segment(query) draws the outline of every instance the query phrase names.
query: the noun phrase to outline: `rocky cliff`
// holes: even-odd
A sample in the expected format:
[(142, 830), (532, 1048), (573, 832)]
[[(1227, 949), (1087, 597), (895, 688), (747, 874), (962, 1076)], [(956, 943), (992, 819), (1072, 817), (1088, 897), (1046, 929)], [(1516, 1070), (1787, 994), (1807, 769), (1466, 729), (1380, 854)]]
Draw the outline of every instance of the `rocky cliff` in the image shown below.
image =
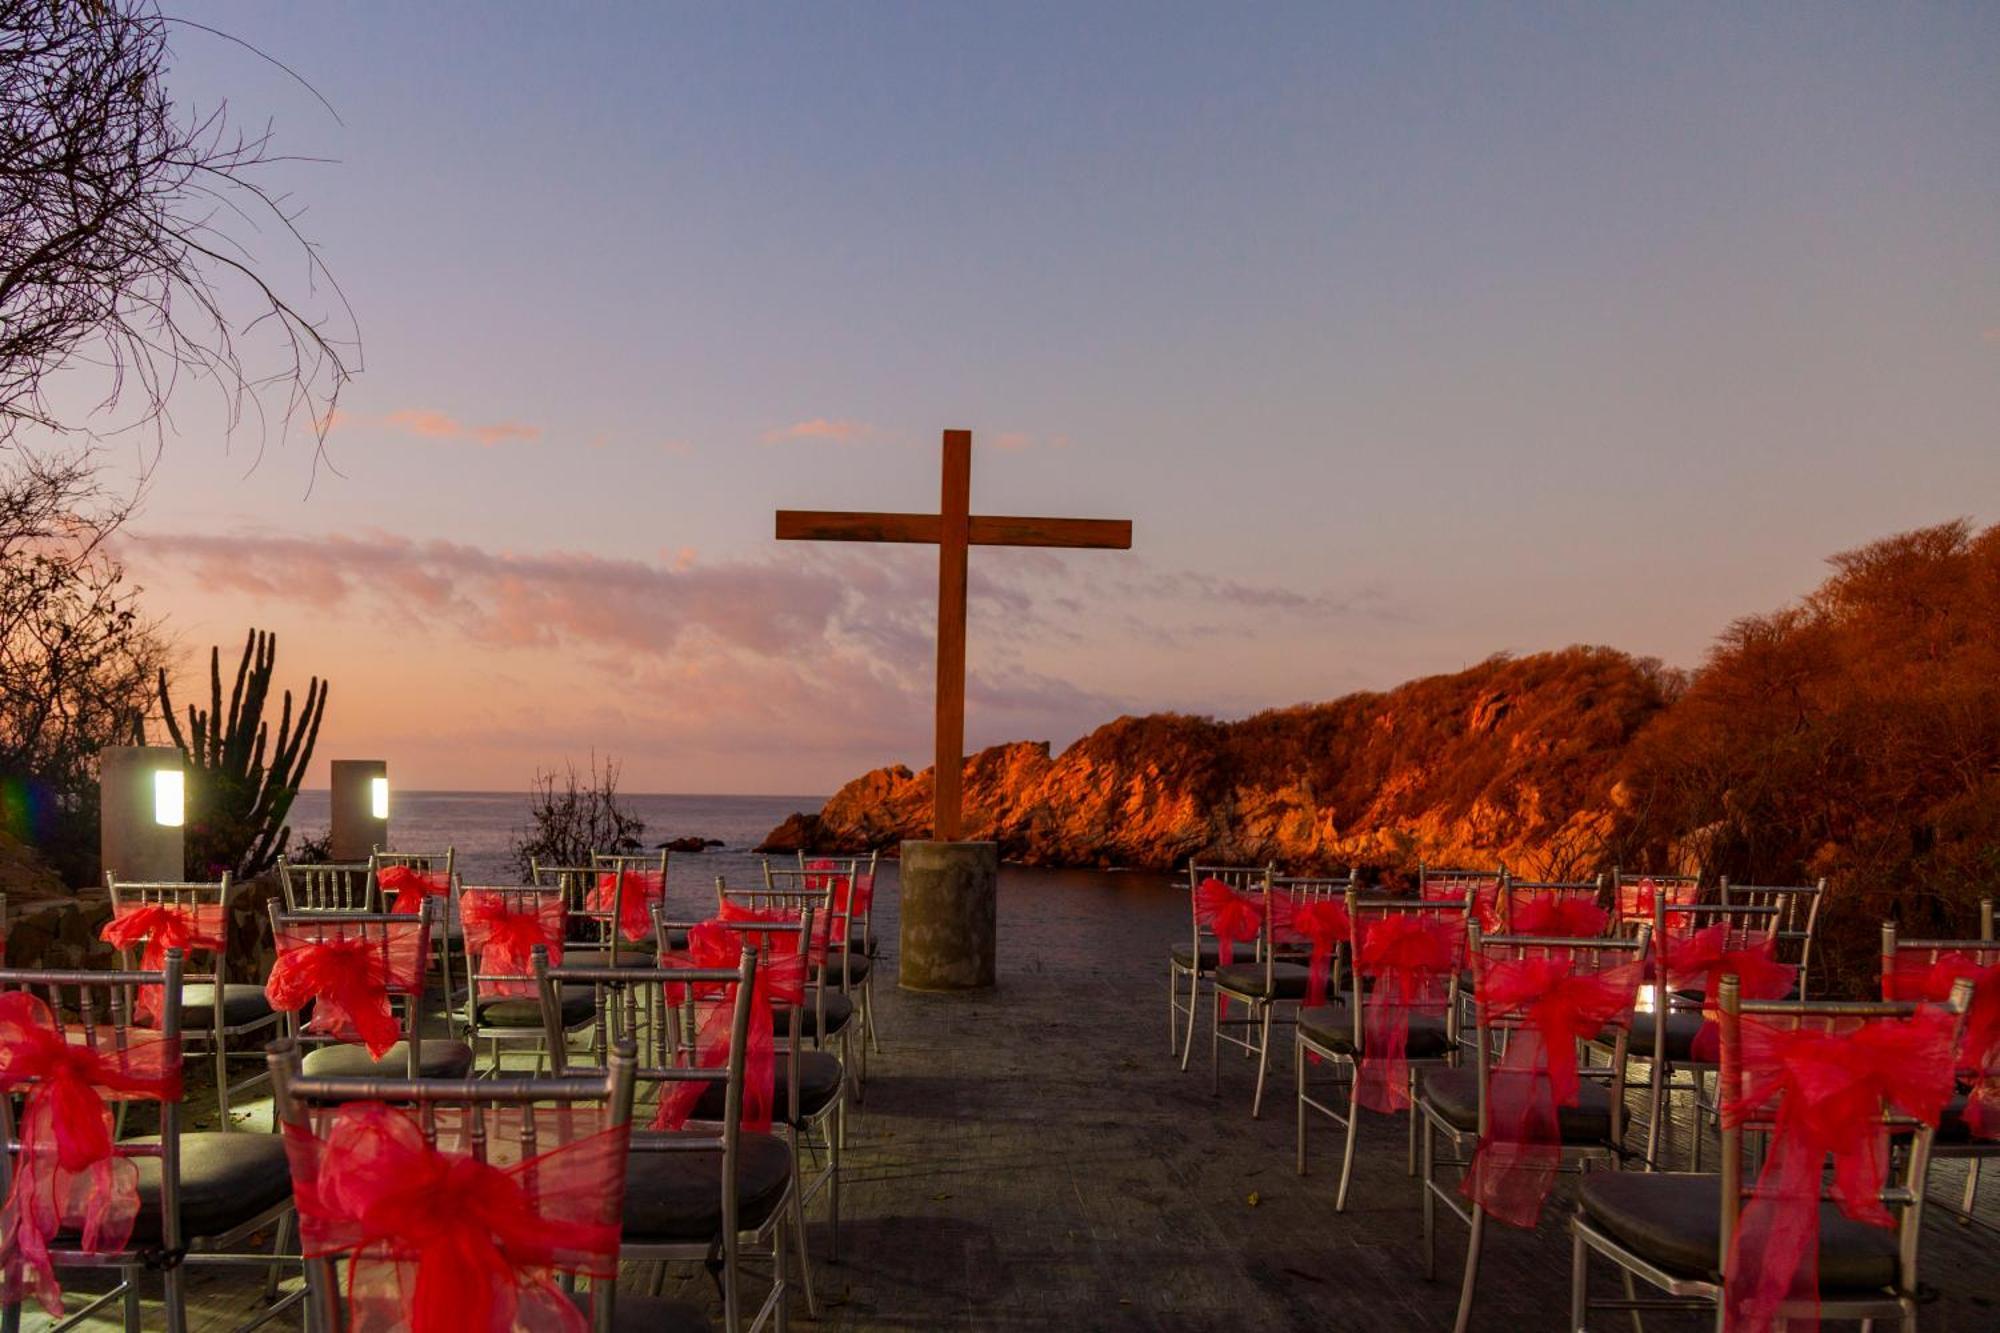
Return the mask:
[[(1555, 875), (1599, 861), (1622, 823), (1626, 796), (1616, 777), (1632, 736), (1666, 705), (1657, 667), (1608, 649), (1575, 648), (1518, 659), (1495, 659), (1460, 673), (1410, 682), (1394, 690), (1267, 712), (1233, 723), (1173, 714), (1119, 718), (1054, 755), (1046, 742), (995, 746), (967, 759), (964, 782), (969, 837), (999, 841), (1003, 857), (1030, 864), (1169, 868), (1191, 857), (1233, 863), (1276, 861), (1289, 867), (1504, 862), (1530, 873)], [(796, 814), (766, 839), (771, 850), (865, 851), (928, 835), (933, 775), (899, 766), (875, 770), (843, 786), (818, 814)]]

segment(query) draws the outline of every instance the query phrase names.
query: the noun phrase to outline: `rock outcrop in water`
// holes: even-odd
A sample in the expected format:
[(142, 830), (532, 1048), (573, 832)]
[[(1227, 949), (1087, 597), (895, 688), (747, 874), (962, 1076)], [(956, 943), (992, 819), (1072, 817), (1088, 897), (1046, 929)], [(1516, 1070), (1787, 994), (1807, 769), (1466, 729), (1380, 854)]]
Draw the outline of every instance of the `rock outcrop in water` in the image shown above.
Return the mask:
[[(1619, 821), (1622, 796), (1614, 774), (1629, 741), (1666, 703), (1658, 667), (1608, 649), (1575, 648), (1518, 659), (1495, 659), (1463, 672), (1416, 681), (1392, 690), (1262, 713), (1235, 723), (1171, 714), (1119, 718), (1053, 755), (1047, 743), (1021, 742), (989, 748), (967, 759), (964, 782), (968, 837), (999, 841), (1003, 857), (1030, 864), (1170, 867), (1189, 858), (1295, 866), (1505, 861), (1550, 874), (1597, 859)], [(767, 848), (861, 852), (928, 835), (933, 775), (898, 766), (875, 770), (841, 788), (818, 815), (797, 814), (768, 836)]]

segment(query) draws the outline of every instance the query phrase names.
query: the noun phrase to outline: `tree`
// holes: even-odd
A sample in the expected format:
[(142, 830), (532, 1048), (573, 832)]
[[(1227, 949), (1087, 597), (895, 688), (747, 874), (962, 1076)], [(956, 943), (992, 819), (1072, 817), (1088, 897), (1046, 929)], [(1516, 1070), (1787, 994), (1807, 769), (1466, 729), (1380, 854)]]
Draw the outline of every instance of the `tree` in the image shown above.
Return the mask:
[(18, 457), (0, 470), (0, 785), (6, 789), (9, 832), (36, 847), (71, 885), (96, 881), (97, 753), (106, 745), (139, 741), (152, 703), (151, 681), (167, 651), (158, 631), (137, 609), (136, 594), (104, 542), (127, 512), (97, 489), (87, 455), (56, 458)]
[[(10, 445), (24, 424), (68, 432), (49, 392), (64, 371), (93, 375), (100, 410), (137, 396), (139, 421), (159, 423), (170, 394), (183, 379), (208, 379), (223, 389), (233, 426), (248, 407), (263, 421), (262, 391), (280, 386), (286, 425), (301, 413), (322, 433), (354, 347), (334, 335), (333, 318), (280, 291), (255, 258), (255, 248), (271, 237), (302, 252), (309, 294), (324, 282), (344, 322), (349, 316), (315, 250), (295, 229), (295, 213), (258, 181), (263, 169), (284, 160), (272, 151), (270, 131), (249, 135), (230, 129), (224, 108), (183, 117), (166, 90), (171, 21), (149, 0), (0, 0), (0, 446)], [(277, 370), (255, 370), (239, 353), (239, 338), (253, 328), (277, 347)]]
[(186, 860), (196, 876), (215, 878), (225, 871), (242, 881), (268, 870), (284, 851), (291, 830), (284, 825), (311, 757), (327, 699), (327, 684), (313, 676), (294, 726), (292, 693), (285, 690), (275, 746), (267, 747), (271, 737), (263, 713), (275, 669), (276, 636), (253, 629), (248, 633), (224, 718), (219, 648), (211, 651), (211, 708), (202, 711), (189, 704), (185, 733), (177, 720), (164, 667), (157, 674), (160, 709), (170, 735), (194, 773), (194, 809), (188, 832)]
[(618, 765), (608, 758), (601, 769), (593, 752), (587, 777), (570, 761), (563, 775), (537, 769), (531, 796), (530, 822), (513, 844), (513, 859), (524, 876), (534, 861), (561, 866), (590, 865), (593, 852), (628, 853), (640, 850), (645, 823), (620, 807), (617, 794)]

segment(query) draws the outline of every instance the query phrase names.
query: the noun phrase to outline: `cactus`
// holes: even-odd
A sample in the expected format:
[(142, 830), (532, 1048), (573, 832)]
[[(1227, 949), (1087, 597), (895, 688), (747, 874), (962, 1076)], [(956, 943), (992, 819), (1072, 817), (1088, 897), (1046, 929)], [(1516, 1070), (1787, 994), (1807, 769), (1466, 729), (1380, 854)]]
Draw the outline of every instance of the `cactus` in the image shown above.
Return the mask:
[(204, 711), (188, 705), (186, 733), (177, 721), (164, 668), (158, 676), (160, 706), (170, 735), (192, 772), (187, 854), (189, 875), (212, 879), (225, 870), (243, 881), (269, 869), (286, 847), (290, 831), (284, 824), (312, 754), (326, 701), (328, 684), (313, 676), (294, 727), (292, 693), (285, 690), (276, 744), (266, 765), (268, 727), (262, 718), (275, 664), (275, 635), (253, 629), (248, 634), (224, 720), (219, 647), (211, 651), (211, 707)]

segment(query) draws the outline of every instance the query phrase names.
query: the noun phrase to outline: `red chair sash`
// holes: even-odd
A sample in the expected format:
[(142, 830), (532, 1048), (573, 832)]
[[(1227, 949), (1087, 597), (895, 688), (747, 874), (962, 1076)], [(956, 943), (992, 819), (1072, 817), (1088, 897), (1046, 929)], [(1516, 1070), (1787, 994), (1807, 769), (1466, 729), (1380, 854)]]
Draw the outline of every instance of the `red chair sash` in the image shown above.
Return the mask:
[[(167, 950), (180, 949), (185, 957), (196, 951), (221, 952), (224, 948), (224, 919), (221, 904), (186, 907), (163, 903), (125, 905), (100, 929), (100, 939), (122, 949), (143, 946), (138, 966), (140, 970), (163, 971)], [(162, 986), (146, 985), (139, 988), (135, 1009), (136, 1022), (148, 1025), (158, 1024), (162, 1006)]]
[(1527, 894), (1512, 905), (1512, 934), (1590, 938), (1605, 935), (1610, 921), (1609, 914), (1585, 897), (1563, 893)]
[(1768, 937), (1730, 947), (1730, 923), (1722, 922), (1692, 932), (1676, 933), (1670, 930), (1660, 946), (1660, 971), (1664, 973), (1663, 986), (1668, 990), (1699, 990), (1706, 1020), (1696, 1034), (1691, 1049), (1691, 1058), (1700, 1063), (1715, 1063), (1719, 1057), (1719, 1029), (1713, 1014), (1720, 981), (1724, 975), (1737, 975), (1743, 1000), (1777, 1000), (1791, 993), (1798, 967), (1776, 961), (1776, 939)]
[(1886, 998), (1905, 1001), (1944, 1002), (1959, 979), (1970, 979), (1974, 984), (1974, 992), (1957, 1055), (1958, 1075), (1968, 1086), (1970, 1094), (1965, 1114), (1968, 1127), (1975, 1136), (2000, 1140), (2000, 962), (1987, 965), (1965, 952), (1945, 952), (1927, 964), (1906, 964), (1899, 961), (1890, 975)]
[(420, 990), (426, 932), (420, 927), (375, 938), (359, 933), (306, 936), (280, 930), (276, 938), (277, 957), (264, 990), (274, 1010), (294, 1013), (312, 1001), (313, 1014), (305, 1030), (331, 1035), (344, 1042), (363, 1044), (378, 1061), (402, 1036), (390, 1002), (391, 989), (408, 994)]
[[(875, 876), (871, 873), (854, 875), (845, 873), (808, 873), (803, 883), (808, 890), (823, 890), (831, 886), (834, 891), (834, 906), (837, 913), (859, 917), (867, 915), (871, 907)], [(838, 872), (838, 863), (830, 859), (821, 858), (808, 861), (805, 868), (809, 872)]]
[(1448, 982), (1462, 964), (1464, 940), (1454, 920), (1397, 913), (1358, 926), (1356, 973), (1375, 980), (1375, 989), (1363, 1002), (1361, 987), (1356, 988), (1357, 1002), (1363, 1003), (1363, 1051), (1357, 1072), (1356, 1098), (1361, 1105), (1386, 1114), (1410, 1106), (1407, 1050), (1410, 1014), (1418, 1009), (1442, 1012), (1448, 1002)]
[(1695, 883), (1673, 883), (1663, 887), (1647, 876), (1634, 884), (1620, 884), (1617, 889), (1618, 916), (1622, 919), (1652, 920), (1654, 914), (1655, 902), (1663, 893), (1668, 906), (1687, 906), (1696, 903), (1700, 886)]
[(1641, 960), (1591, 972), (1577, 972), (1573, 958), (1541, 957), (1491, 963), (1480, 976), (1479, 1004), (1489, 1023), (1519, 1015), (1521, 1025), (1512, 1031), (1502, 1063), (1488, 1074), (1488, 1132), (1482, 1136), (1461, 1187), (1466, 1197), (1497, 1219), (1529, 1229), (1536, 1225), (1560, 1163), (1559, 1107), (1578, 1105), (1581, 1091), (1575, 1043), (1595, 1038), (1608, 1022), (1630, 1022), (1643, 969)]
[[(802, 1004), (806, 991), (805, 962), (794, 944), (790, 949), (774, 948), (761, 955), (753, 984), (747, 1041), (741, 1126), (755, 1133), (769, 1130), (772, 1121), (775, 1083), (775, 1004)], [(726, 1067), (732, 1052), (733, 992), (726, 984), (696, 983), (693, 988), (701, 1016), (695, 1040), (693, 1067), (707, 1069)], [(704, 969), (737, 967), (744, 944), (739, 932), (719, 919), (698, 924), (689, 931), (689, 947), (684, 954), (667, 956), (664, 965)], [(651, 1127), (668, 1131), (682, 1128), (709, 1085), (693, 1081), (668, 1084), (658, 1103)], [(686, 995), (678, 985), (669, 989), (668, 1002), (679, 1005)]]
[(1273, 938), (1310, 944), (1308, 1006), (1325, 1005), (1333, 955), (1339, 943), (1351, 938), (1351, 926), (1344, 901), (1330, 897), (1300, 901), (1288, 893), (1280, 891), (1273, 894)]
[[(799, 913), (783, 908), (749, 908), (732, 901), (723, 901), (714, 920), (740, 927), (762, 924), (778, 927), (791, 927), (789, 933), (774, 930), (767, 933), (739, 929), (736, 936), (739, 946), (745, 937), (753, 937), (760, 944), (780, 952), (797, 953)], [(824, 968), (827, 959), (832, 918), (831, 913), (821, 913), (815, 918), (809, 959), (815, 968)]]
[[(589, 898), (590, 911), (604, 913), (612, 912), (615, 902), (618, 915), (617, 930), (629, 942), (640, 942), (651, 936), (653, 908), (664, 900), (665, 882), (660, 872), (624, 868), (617, 871), (600, 873)], [(623, 883), (622, 897), (619, 890), (621, 879)]]
[(1738, 1125), (1763, 1108), (1773, 1108), (1770, 1148), (1755, 1188), (1742, 1213), (1726, 1262), (1724, 1292), (1729, 1327), (1737, 1333), (1763, 1333), (1776, 1325), (1779, 1307), (1789, 1301), (1812, 1314), (1787, 1313), (1785, 1328), (1810, 1332), (1817, 1327), (1819, 1214), (1823, 1168), (1829, 1156), (1833, 1162), (1833, 1196), (1848, 1218), (1886, 1228), (1896, 1220), (1878, 1198), (1889, 1165), (1889, 1138), (1881, 1119), (1885, 1103), (1934, 1127), (1953, 1089), (1952, 1017), (1928, 1008), (1909, 1020), (1874, 1019), (1844, 1031), (1787, 1028), (1743, 1018), (1742, 1094), (1722, 1106), (1725, 1124)]
[(1225, 966), (1233, 964), (1234, 945), (1255, 940), (1263, 927), (1263, 905), (1255, 898), (1232, 888), (1219, 879), (1211, 877), (1203, 880), (1196, 890), (1194, 907), (1195, 919), (1200, 926), (1207, 928), (1217, 939), (1219, 961)]
[(1427, 885), (1420, 894), (1425, 901), (1463, 903), (1470, 897), (1473, 916), (1480, 923), (1482, 931), (1496, 934), (1501, 926), (1498, 908), (1499, 896), (1499, 883), (1497, 879), (1471, 881), (1455, 881), (1442, 884)]
[[(533, 950), (538, 945), (545, 948), (551, 965), (562, 964), (565, 911), (560, 898), (553, 895), (529, 901), (532, 905), (517, 908), (507, 895), (496, 892), (468, 890), (461, 901), (461, 916), (467, 948), (475, 960), (476, 973), (483, 979), (533, 976)], [(496, 997), (517, 997), (534, 995), (532, 981), (482, 980), (481, 985)]]
[(46, 1004), (28, 991), (0, 993), (0, 1096), (25, 1092), (13, 1180), (0, 1214), (0, 1300), (11, 1304), (32, 1296), (51, 1317), (63, 1314), (62, 1294), (50, 1257), (49, 1240), (65, 1227), (79, 1232), (79, 1248), (94, 1254), (114, 1254), (127, 1248), (139, 1206), (136, 1164), (114, 1150), (109, 1100), (146, 1099), (177, 1102), (181, 1095), (181, 1043), (129, 1032), (123, 1050), (111, 1045), (112, 1033), (102, 1031), (98, 1047), (67, 1040)]
[[(552, 1275), (567, 1271), (610, 1282), (617, 1274), (629, 1126), (607, 1126), (601, 1111), (502, 1108), (487, 1115), (488, 1160), (449, 1149), (465, 1138), (463, 1114), (441, 1113), (438, 1148), (428, 1144), (411, 1114), (379, 1103), (351, 1103), (335, 1110), (322, 1137), (299, 1125), (284, 1126), (304, 1255), (317, 1259), (350, 1255), (346, 1286), (349, 1330), (406, 1329), (413, 1333), (508, 1333), (520, 1329), (588, 1333), (589, 1321), (557, 1285)], [(536, 1143), (556, 1145), (527, 1160), (504, 1161), (523, 1114), (536, 1115)]]
[(419, 911), (426, 897), (448, 895), (450, 888), (448, 878), (440, 874), (421, 872), (407, 865), (384, 866), (377, 872), (377, 885), (382, 892), (395, 894), (390, 911), (399, 914), (413, 914)]

